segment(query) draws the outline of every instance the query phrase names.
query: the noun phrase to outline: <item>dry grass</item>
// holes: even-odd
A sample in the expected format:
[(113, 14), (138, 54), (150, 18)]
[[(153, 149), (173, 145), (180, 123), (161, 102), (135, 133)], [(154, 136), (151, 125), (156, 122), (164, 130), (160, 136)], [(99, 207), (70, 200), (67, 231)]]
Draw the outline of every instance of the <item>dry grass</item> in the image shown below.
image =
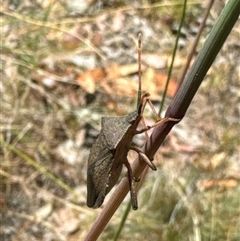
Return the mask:
[[(119, 109), (125, 110), (133, 104), (135, 96), (119, 96), (113, 92), (105, 79), (96, 83), (96, 91), (89, 93), (83, 86), (76, 82), (77, 77), (86, 70), (120, 64), (136, 63), (136, 52), (135, 39), (138, 32), (143, 30), (144, 40), (144, 52), (151, 54), (158, 52), (162, 56), (170, 56), (175, 38), (173, 29), (178, 23), (181, 12), (177, 1), (164, 1), (161, 8), (154, 7), (154, 3), (140, 10), (134, 9), (132, 5), (124, 5), (122, 1), (100, 6), (93, 1), (88, 7), (88, 15), (81, 14), (77, 17), (70, 14), (70, 8), (58, 1), (26, 1), (15, 4), (9, 2), (3, 4), (2, 26), (1, 61), (2, 65), (1, 78), (1, 152), (1, 194), (0, 201), (1, 209), (0, 234), (4, 240), (82, 240), (100, 211), (86, 208), (86, 174), (89, 149), (96, 135), (101, 115), (108, 112), (114, 115), (115, 102), (121, 103)], [(216, 60), (185, 118), (174, 130), (156, 158), (157, 172), (150, 172), (144, 185), (139, 194), (139, 210), (130, 213), (119, 240), (209, 240), (214, 241), (225, 240), (238, 241), (240, 234), (240, 181), (239, 100), (239, 46), (238, 42), (239, 24), (233, 31)], [(189, 3), (187, 21), (176, 60), (173, 76), (176, 80), (180, 72), (203, 11), (202, 5)], [(111, 240), (119, 225), (127, 200), (114, 216), (99, 240)], [(217, 3), (211, 13), (205, 35), (208, 33), (219, 11)], [(166, 73), (166, 65), (162, 71)]]

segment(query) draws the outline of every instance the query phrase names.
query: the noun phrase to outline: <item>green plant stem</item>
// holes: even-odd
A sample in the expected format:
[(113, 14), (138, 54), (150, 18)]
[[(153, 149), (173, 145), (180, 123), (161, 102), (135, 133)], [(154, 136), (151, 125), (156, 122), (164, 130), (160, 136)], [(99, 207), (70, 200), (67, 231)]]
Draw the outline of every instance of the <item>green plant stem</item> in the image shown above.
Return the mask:
[(118, 229), (114, 236), (113, 241), (117, 241), (120, 235), (121, 231), (122, 231), (126, 221), (129, 213), (131, 209), (131, 202), (128, 202), (128, 205), (126, 206), (126, 210), (124, 211), (123, 216), (121, 220), (121, 222), (118, 227)]
[(191, 61), (196, 50), (197, 45), (199, 41), (201, 35), (203, 31), (211, 9), (214, 2), (214, 0), (209, 0), (208, 5), (205, 12), (203, 19), (203, 21), (202, 21), (197, 35), (192, 45), (189, 56), (188, 56), (186, 64), (185, 63), (184, 68), (180, 77), (178, 80), (178, 83), (180, 87), (186, 75), (187, 71), (189, 68)]
[(171, 63), (169, 69), (167, 79), (165, 86), (165, 88), (162, 97), (161, 105), (159, 111), (159, 116), (161, 116), (161, 113), (163, 109), (164, 105), (164, 101), (166, 97), (167, 92), (170, 80), (173, 68), (175, 58), (178, 46), (178, 44), (181, 32), (182, 27), (184, 22), (186, 11), (187, 4), (187, 0), (184, 0), (183, 8), (181, 16), (182, 16), (180, 22), (175, 43), (173, 50), (171, 61)]
[[(221, 48), (226, 39), (237, 20), (240, 12), (240, 0), (229, 0), (218, 19), (204, 45), (197, 57), (192, 67), (183, 82), (167, 111), (166, 116), (182, 119), (200, 85), (204, 78), (207, 72)], [(126, 175), (122, 180), (106, 205), (94, 223), (91, 229), (83, 241), (96, 241), (109, 221), (129, 191), (129, 183)], [(169, 122), (155, 128), (151, 136), (143, 148), (150, 159), (152, 158), (171, 129), (176, 123)], [(137, 179), (146, 166), (145, 163), (141, 162), (137, 159), (133, 164), (132, 169), (134, 175)]]
[[(166, 112), (166, 116), (171, 117), (178, 119), (182, 119), (184, 116), (192, 100), (204, 78), (206, 74), (213, 62), (232, 29), (238, 18), (240, 13), (240, 0), (230, 0), (223, 10), (212, 30), (209, 35), (203, 47), (200, 51), (193, 65), (186, 76), (183, 82)], [(169, 132), (176, 123), (170, 122), (155, 128), (149, 140), (145, 146), (146, 153), (149, 157), (151, 159), (154, 155)]]

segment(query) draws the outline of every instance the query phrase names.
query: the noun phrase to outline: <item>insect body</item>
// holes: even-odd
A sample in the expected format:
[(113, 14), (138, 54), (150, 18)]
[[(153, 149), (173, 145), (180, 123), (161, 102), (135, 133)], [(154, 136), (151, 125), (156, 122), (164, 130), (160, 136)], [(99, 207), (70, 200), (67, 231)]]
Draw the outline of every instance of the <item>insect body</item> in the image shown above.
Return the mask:
[[(143, 111), (147, 102), (151, 103), (148, 98), (149, 94), (148, 93), (141, 95), (141, 72), (140, 57), (139, 58), (139, 87), (137, 109), (125, 116), (107, 117), (102, 117), (101, 124), (101, 130), (95, 142), (92, 147), (88, 161), (87, 180), (87, 206), (93, 208), (97, 208), (101, 206), (107, 194), (117, 182), (121, 172), (123, 165), (127, 166), (130, 191), (133, 209), (137, 209), (137, 200), (134, 188), (134, 181), (136, 181), (134, 177), (129, 163), (127, 157), (129, 150), (133, 150), (137, 152), (142, 159), (154, 170), (156, 170), (156, 168), (146, 155), (139, 149), (131, 145), (134, 135), (144, 132), (155, 126), (168, 121), (176, 121), (176, 119), (168, 118), (161, 119), (152, 126), (149, 126), (137, 131), (137, 128), (142, 118)], [(139, 36), (139, 57), (140, 55), (141, 45), (141, 36)]]
[[(89, 158), (88, 164), (87, 183), (87, 206), (94, 208), (98, 208), (103, 202), (106, 195), (116, 183), (121, 172), (123, 163), (127, 167), (131, 183), (130, 187), (133, 191), (132, 181), (133, 177), (131, 171), (127, 158), (128, 151), (132, 149), (138, 152), (143, 158), (147, 159), (146, 155), (136, 148), (131, 146), (132, 140), (134, 135), (145, 131), (146, 129), (138, 131), (136, 130), (142, 117), (142, 102), (137, 109), (126, 116), (108, 117), (102, 117), (102, 128), (95, 143), (93, 144)], [(149, 161), (152, 168), (156, 169), (154, 165)], [(143, 101), (147, 95), (144, 95), (142, 99)]]

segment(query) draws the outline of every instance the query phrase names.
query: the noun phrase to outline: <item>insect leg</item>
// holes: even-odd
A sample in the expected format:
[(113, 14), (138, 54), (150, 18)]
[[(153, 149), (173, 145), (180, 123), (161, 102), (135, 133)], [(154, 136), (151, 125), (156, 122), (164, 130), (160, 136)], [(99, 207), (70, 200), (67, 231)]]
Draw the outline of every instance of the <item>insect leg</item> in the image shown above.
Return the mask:
[(158, 114), (152, 102), (148, 97), (146, 100), (146, 104), (147, 102), (152, 110), (153, 114), (157, 120), (161, 119)]
[(151, 160), (147, 157), (145, 153), (142, 152), (139, 148), (132, 146), (130, 146), (130, 149), (133, 150), (139, 154), (139, 155), (146, 163), (152, 170), (157, 170), (156, 166), (153, 164)]
[(151, 129), (161, 124), (165, 123), (169, 121), (174, 121), (176, 122), (180, 120), (178, 119), (167, 117), (165, 118), (164, 118), (160, 120), (159, 120), (154, 124), (151, 126), (147, 126), (139, 130), (136, 130), (135, 134), (139, 134)]
[(137, 197), (134, 185), (135, 179), (133, 175), (131, 167), (127, 159), (124, 163), (125, 167), (126, 166), (128, 170), (128, 178), (129, 182), (130, 192), (131, 197), (132, 205), (133, 210), (137, 210), (138, 208)]
[[(168, 117), (163, 119), (160, 118), (152, 102), (148, 97), (149, 97), (149, 94), (147, 93), (143, 95), (142, 94), (142, 99), (141, 103), (142, 101), (141, 115), (143, 115), (143, 113), (147, 103), (148, 103), (150, 107), (152, 110), (153, 115), (154, 115), (157, 120), (157, 123), (162, 124), (168, 121), (173, 121), (177, 122), (181, 120), (179, 119), (172, 118)], [(162, 120), (162, 123), (161, 121)]]

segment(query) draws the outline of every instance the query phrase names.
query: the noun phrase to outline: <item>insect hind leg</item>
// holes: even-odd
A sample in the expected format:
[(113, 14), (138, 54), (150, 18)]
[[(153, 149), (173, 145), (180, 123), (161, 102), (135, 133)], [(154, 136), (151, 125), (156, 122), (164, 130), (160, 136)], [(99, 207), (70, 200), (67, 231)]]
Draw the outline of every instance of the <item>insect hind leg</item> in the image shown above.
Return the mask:
[(137, 210), (138, 208), (137, 196), (134, 184), (135, 184), (136, 181), (140, 181), (136, 179), (133, 175), (133, 173), (130, 165), (127, 159), (125, 163), (124, 161), (124, 164), (127, 168), (128, 172), (128, 176), (130, 192), (132, 205), (133, 210)]

